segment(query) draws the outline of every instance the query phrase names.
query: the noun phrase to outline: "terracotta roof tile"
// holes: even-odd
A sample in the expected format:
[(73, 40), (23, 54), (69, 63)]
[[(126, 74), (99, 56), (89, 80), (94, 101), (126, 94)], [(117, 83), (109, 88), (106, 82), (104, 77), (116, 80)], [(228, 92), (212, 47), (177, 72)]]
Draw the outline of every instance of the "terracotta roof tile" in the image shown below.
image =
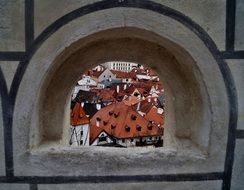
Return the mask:
[(115, 91), (110, 89), (93, 89), (89, 91), (94, 92), (95, 92), (99, 98), (100, 101), (105, 102), (112, 101), (116, 101), (116, 99), (114, 97)]
[(125, 105), (130, 106), (134, 105), (140, 102), (141, 100), (134, 96), (129, 96), (128, 98), (123, 101)]
[[(139, 110), (137, 110), (147, 114), (149, 112), (153, 106), (157, 106), (158, 105), (158, 101), (156, 101), (155, 103), (154, 98), (151, 98), (149, 97), (144, 100), (134, 105), (133, 104), (133, 109), (136, 110), (139, 106)], [(138, 105), (139, 104), (141, 105)]]
[(70, 120), (71, 124), (71, 125), (75, 126), (79, 125), (88, 124), (89, 122), (89, 121), (88, 117), (87, 117), (85, 112), (81, 106), (81, 104), (77, 102), (74, 107), (72, 111), (71, 109), (71, 118), (70, 116), (71, 122)]
[(132, 78), (131, 74), (129, 72), (125, 72), (116, 70), (111, 70), (111, 71), (115, 76), (116, 74), (116, 78), (124, 79), (127, 78)]
[(144, 118), (155, 123), (158, 127), (159, 124), (160, 126), (164, 125), (164, 114), (159, 114), (158, 112), (158, 108), (154, 106), (150, 109), (150, 110), (145, 116)]
[(162, 135), (163, 129), (156, 126), (152, 124), (147, 120), (141, 116), (130, 107), (126, 105), (122, 102), (116, 102), (104, 108), (99, 111), (91, 118), (90, 125), (90, 142), (92, 143), (100, 133), (103, 130), (110, 135), (114, 136), (114, 137), (119, 139), (139, 137), (148, 136), (157, 136)]

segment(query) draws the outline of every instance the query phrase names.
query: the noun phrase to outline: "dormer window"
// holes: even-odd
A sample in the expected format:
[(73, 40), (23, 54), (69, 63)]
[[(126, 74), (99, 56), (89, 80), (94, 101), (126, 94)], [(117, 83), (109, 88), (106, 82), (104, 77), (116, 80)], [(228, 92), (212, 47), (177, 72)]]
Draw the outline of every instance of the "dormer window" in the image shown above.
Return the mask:
[(130, 132), (130, 128), (127, 124), (125, 127), (125, 131)]
[(141, 131), (142, 127), (139, 125), (136, 126), (137, 131)]
[(153, 125), (152, 121), (149, 121), (148, 126), (147, 126), (149, 130), (152, 130)]
[(119, 112), (115, 113), (114, 112), (114, 116), (116, 119), (119, 115)]
[(137, 117), (135, 115), (131, 115), (131, 118), (132, 120), (136, 120)]
[(116, 127), (116, 125), (115, 124), (111, 124), (111, 129), (115, 129)]

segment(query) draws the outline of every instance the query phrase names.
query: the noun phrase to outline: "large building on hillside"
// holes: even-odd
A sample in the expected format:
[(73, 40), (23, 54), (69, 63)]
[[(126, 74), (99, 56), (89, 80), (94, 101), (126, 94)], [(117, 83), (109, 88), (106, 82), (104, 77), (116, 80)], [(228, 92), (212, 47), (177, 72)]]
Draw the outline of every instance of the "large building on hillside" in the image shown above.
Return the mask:
[(108, 62), (104, 63), (104, 66), (109, 69), (111, 70), (115, 70), (127, 72), (130, 72), (133, 68), (138, 66), (138, 64), (137, 63), (125, 62), (119, 61), (115, 61), (113, 62)]

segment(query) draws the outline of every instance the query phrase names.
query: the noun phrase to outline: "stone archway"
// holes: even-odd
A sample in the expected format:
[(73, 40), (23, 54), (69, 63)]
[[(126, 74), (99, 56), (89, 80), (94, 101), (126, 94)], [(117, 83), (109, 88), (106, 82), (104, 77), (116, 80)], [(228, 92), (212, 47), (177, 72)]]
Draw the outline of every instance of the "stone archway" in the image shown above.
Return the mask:
[[(31, 151), (37, 155), (26, 160), (36, 161), (50, 160), (37, 174), (30, 168), (29, 172), (36, 175), (52, 173), (51, 169), (45, 170), (43, 168), (55, 168), (56, 172), (63, 173), (62, 164), (66, 159), (81, 163), (80, 175), (92, 175), (93, 171), (98, 169), (98, 175), (111, 174), (114, 165), (120, 164), (125, 166), (116, 172), (123, 175), (129, 171), (134, 174), (150, 172), (158, 174), (164, 172), (182, 172), (187, 168), (192, 171), (215, 171), (222, 168), (224, 152), (217, 151), (220, 147), (224, 147), (228, 124), (228, 112), (226, 103), (226, 92), (221, 74), (215, 61), (208, 49), (196, 35), (180, 24), (162, 15), (161, 25), (156, 25), (152, 20), (158, 20), (158, 14), (150, 14), (146, 11), (136, 10), (137, 18), (145, 18), (143, 27), (138, 20), (127, 20), (126, 27), (119, 17), (123, 9), (115, 10), (111, 9), (110, 11), (120, 19), (112, 23), (106, 20), (106, 14), (99, 12), (92, 16), (100, 18), (99, 28), (93, 28), (94, 23), (90, 22), (90, 26), (82, 27), (81, 23), (88, 18), (84, 18), (73, 22), (59, 31), (50, 39), (46, 41), (32, 59), (23, 80), (17, 100), (18, 106), (16, 111), (15, 126), (31, 126), (24, 131), (26, 135), (30, 129), (30, 139), (24, 135), (25, 141), (16, 146), (31, 144)], [(155, 152), (149, 151), (127, 151), (122, 153), (115, 150), (106, 152), (94, 158), (101, 150), (84, 148), (75, 153), (71, 150), (67, 151), (58, 146), (63, 144), (64, 135), (63, 130), (67, 124), (69, 114), (65, 114), (68, 104), (67, 99), (71, 92), (71, 86), (78, 79), (78, 75), (87, 68), (97, 64), (111, 59), (115, 60), (136, 61), (152, 67), (166, 83), (168, 91), (168, 111), (166, 115), (172, 130), (168, 132), (170, 144), (174, 144), (174, 149), (166, 150), (159, 149)], [(150, 167), (143, 167), (135, 160), (139, 158), (144, 162), (152, 161)], [(32, 104), (28, 105), (22, 98), (29, 92)], [(168, 157), (173, 154), (171, 166), (180, 166), (177, 168), (168, 168)], [(22, 160), (18, 160), (20, 167), (16, 170), (21, 173), (21, 167), (25, 165), (28, 171), (28, 167)], [(85, 165), (92, 157), (97, 163), (93, 165)], [(17, 109), (22, 105), (27, 105), (24, 113)], [(32, 87), (25, 85), (30, 79), (34, 82)], [(128, 14), (133, 15), (135, 10), (126, 8)], [(209, 159), (212, 159), (211, 165), (217, 164), (209, 170)], [(27, 120), (18, 120), (18, 118), (24, 118), (27, 112)], [(108, 161), (115, 158), (117, 160), (112, 164)], [(54, 160), (56, 154), (61, 154), (59, 158)], [(98, 160), (109, 160), (105, 163)], [(43, 152), (43, 148), (47, 148), (47, 152)], [(162, 26), (168, 26), (163, 31)], [(72, 76), (65, 74), (73, 72)], [(83, 173), (89, 168), (89, 173)], [(50, 154), (50, 150), (55, 153), (54, 155)], [(209, 153), (206, 160), (206, 153)], [(217, 83), (212, 83), (213, 79)], [(221, 138), (217, 134), (222, 134)], [(36, 163), (32, 162), (32, 167)], [(71, 168), (76, 166), (71, 164)]]

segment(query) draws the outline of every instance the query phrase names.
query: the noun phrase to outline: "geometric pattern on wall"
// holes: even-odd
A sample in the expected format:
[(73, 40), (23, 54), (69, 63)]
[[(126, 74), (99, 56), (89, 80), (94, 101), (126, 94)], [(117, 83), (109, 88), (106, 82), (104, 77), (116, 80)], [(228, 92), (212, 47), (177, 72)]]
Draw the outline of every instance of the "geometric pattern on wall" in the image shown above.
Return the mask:
[[(0, 91), (2, 106), (3, 130), (4, 137), (5, 163), (5, 171), (6, 175), (0, 177), (0, 183), (18, 183), (29, 184), (29, 189), (38, 189), (38, 184), (67, 184), (79, 182), (82, 183), (117, 183), (140, 182), (173, 182), (196, 181), (210, 181), (217, 180), (222, 181), (222, 190), (230, 190), (232, 174), (232, 170), (234, 161), (234, 154), (236, 139), (244, 139), (244, 130), (237, 130), (237, 117), (238, 113), (237, 104), (237, 98), (235, 86), (231, 73), (226, 63), (226, 59), (244, 59), (244, 50), (235, 51), (234, 47), (235, 35), (235, 26), (236, 2), (232, 0), (227, 0), (226, 7), (226, 43), (225, 51), (220, 51), (204, 29), (188, 17), (177, 11), (170, 8), (154, 2), (145, 0), (138, 1), (130, 0), (107, 0), (94, 3), (77, 9), (65, 15), (50, 25), (38, 36), (34, 39), (34, 0), (25, 0), (25, 44), (26, 50), (22, 52), (0, 52), (0, 61), (18, 61), (19, 64), (14, 75), (12, 83), (9, 90), (2, 70), (0, 67)], [(15, 176), (14, 171), (12, 130), (13, 112), (16, 98), (20, 83), (31, 58), (43, 42), (52, 34), (64, 25), (77, 18), (96, 11), (116, 7), (130, 7), (150, 10), (172, 18), (183, 24), (197, 35), (209, 49), (218, 64), (223, 76), (228, 96), (229, 104), (229, 112), (230, 116), (229, 124), (227, 145), (224, 171), (202, 174), (188, 173), (182, 174), (148, 175), (126, 176), (53, 176), (46, 177), (34, 176)]]

